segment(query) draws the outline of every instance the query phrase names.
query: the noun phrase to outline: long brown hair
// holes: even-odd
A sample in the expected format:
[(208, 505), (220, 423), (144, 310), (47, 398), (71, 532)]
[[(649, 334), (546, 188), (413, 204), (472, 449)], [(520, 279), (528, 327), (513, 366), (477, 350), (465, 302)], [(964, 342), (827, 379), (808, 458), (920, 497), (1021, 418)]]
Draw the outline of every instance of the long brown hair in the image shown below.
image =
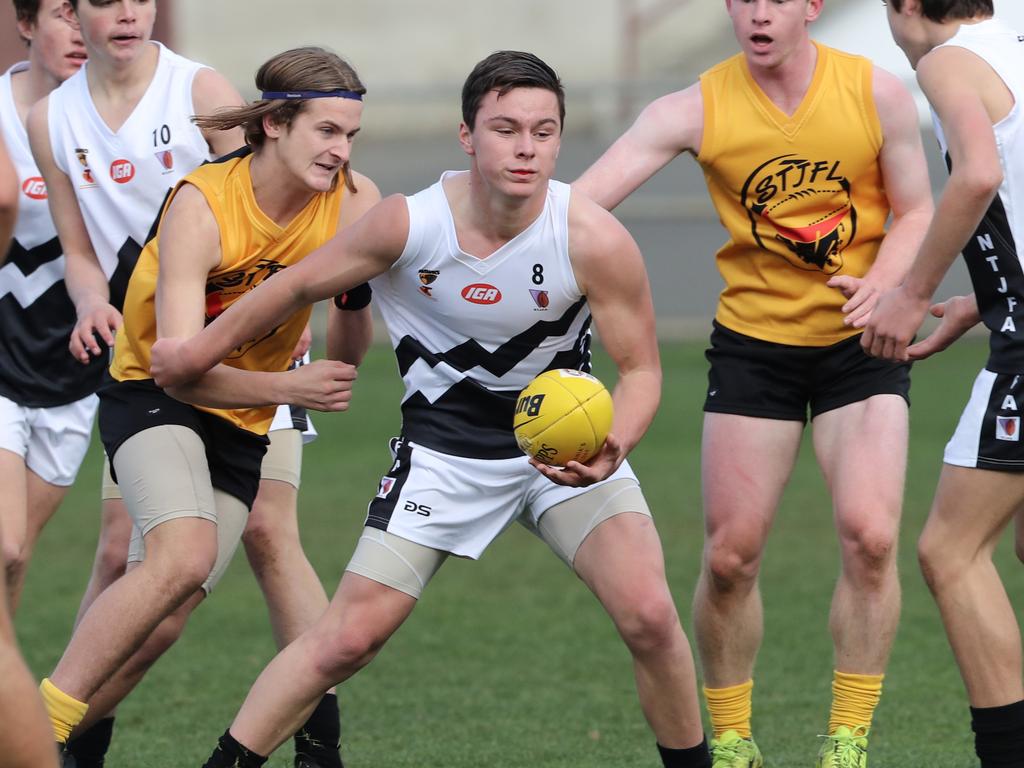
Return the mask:
[[(301, 47), (278, 54), (263, 64), (256, 73), (255, 82), (257, 89), (262, 92), (326, 91), (345, 90), (365, 95), (366, 89), (352, 66), (338, 55), (318, 47)], [(288, 127), (310, 100), (304, 99), (261, 99), (245, 106), (222, 109), (211, 115), (193, 117), (193, 121), (203, 130), (228, 130), (238, 127), (243, 129), (246, 143), (256, 149), (261, 148), (267, 139), (263, 126), (264, 117), (268, 116), (275, 124)], [(357, 191), (352, 178), (350, 164), (346, 161), (341, 170), (346, 187), (353, 192)]]

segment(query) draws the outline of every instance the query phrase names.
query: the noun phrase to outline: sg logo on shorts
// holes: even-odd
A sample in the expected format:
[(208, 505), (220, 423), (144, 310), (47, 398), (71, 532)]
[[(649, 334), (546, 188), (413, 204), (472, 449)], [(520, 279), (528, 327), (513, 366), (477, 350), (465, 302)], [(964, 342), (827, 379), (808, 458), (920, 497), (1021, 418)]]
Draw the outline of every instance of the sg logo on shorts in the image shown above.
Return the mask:
[(405, 512), (413, 512), (421, 516), (428, 517), (431, 515), (432, 509), (430, 506), (416, 503), (415, 501), (407, 500), (404, 505)]

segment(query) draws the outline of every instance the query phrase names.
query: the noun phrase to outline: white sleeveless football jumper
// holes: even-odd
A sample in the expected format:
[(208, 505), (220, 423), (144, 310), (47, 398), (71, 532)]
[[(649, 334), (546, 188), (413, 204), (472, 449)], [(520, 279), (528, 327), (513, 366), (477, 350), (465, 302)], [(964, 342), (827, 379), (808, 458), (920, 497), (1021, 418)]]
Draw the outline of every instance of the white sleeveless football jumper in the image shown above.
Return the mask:
[[(403, 253), (388, 272), (372, 279), (373, 297), (388, 327), (404, 383), (402, 436), (392, 441), (393, 462), (368, 508), (367, 525), (432, 548), (471, 558), (479, 557), (492, 540), (517, 519), (532, 531), (548, 508), (595, 488), (570, 488), (554, 484), (533, 468), (516, 444), (511, 430), (517, 395), (538, 373), (555, 368), (590, 369), (591, 319), (588, 304), (575, 279), (568, 252), (569, 185), (551, 180), (542, 214), (522, 232), (483, 260), (461, 250), (443, 183), (453, 172), (446, 172), (436, 184), (407, 199), (410, 233)], [(603, 483), (624, 479), (637, 484), (627, 462)]]
[(88, 63), (50, 95), (48, 116), (51, 145), (56, 165), (68, 176), (74, 188), (93, 248), (110, 283), (111, 304), (121, 310), (129, 276), (154, 227), (168, 192), (183, 177), (211, 156), (201, 131), (190, 121), (196, 111), (191, 100), (194, 75), (205, 66), (178, 55), (159, 43), (153, 42), (159, 49), (159, 61), (151, 83), (130, 116), (116, 132), (110, 130), (97, 111), (89, 91), (87, 76)]
[(575, 281), (568, 253), (567, 219), (569, 186), (552, 180), (543, 212), (528, 228), (483, 260), (461, 250), (443, 187), (443, 180), (407, 199), (410, 219), (409, 237), (404, 252), (390, 270), (372, 281), (375, 301), (387, 325), (405, 387), (403, 402), (403, 437), (445, 453), (474, 458), (511, 458), (521, 454), (510, 431), (516, 396), (535, 375), (552, 368), (590, 369), (590, 311)]
[(17, 174), (19, 184), (18, 213), (13, 239), (0, 273), (0, 394), (27, 408), (49, 408), (75, 402), (94, 393), (101, 380), (105, 361), (100, 358), (82, 366), (68, 351), (68, 342), (77, 316), (64, 284), (65, 261), (48, 206), (46, 186), (32, 156), (26, 131), (18, 114), (12, 91), (12, 74), (26, 70), (28, 62), (13, 65), (0, 79), (0, 130)]
[(105, 361), (99, 358), (84, 366), (71, 356), (67, 345), (77, 315), (64, 285), (65, 262), (48, 207), (46, 186), (31, 154), (28, 138), (12, 93), (12, 75), (28, 69), (28, 62), (20, 62), (0, 77), (0, 129), (19, 182), (18, 216), (6, 260), (0, 271), (0, 448), (20, 455), (29, 469), (49, 484), (65, 487), (73, 484), (89, 444), (97, 403), (95, 391), (101, 381)]
[[(1015, 102), (1009, 114), (993, 127), (1004, 179), (985, 216), (963, 250), (983, 322), (990, 332), (990, 353), (986, 366), (976, 379), (969, 402), (943, 456), (946, 464), (998, 470), (1024, 471), (1024, 455), (1020, 435), (1020, 409), (1024, 395), (1024, 345), (1024, 197), (1024, 106), (1024, 37), (997, 20), (988, 20), (975, 24), (963, 24), (943, 46), (965, 48), (986, 62), (1009, 88)], [(953, 167), (941, 124), (933, 111), (935, 130), (947, 165)]]

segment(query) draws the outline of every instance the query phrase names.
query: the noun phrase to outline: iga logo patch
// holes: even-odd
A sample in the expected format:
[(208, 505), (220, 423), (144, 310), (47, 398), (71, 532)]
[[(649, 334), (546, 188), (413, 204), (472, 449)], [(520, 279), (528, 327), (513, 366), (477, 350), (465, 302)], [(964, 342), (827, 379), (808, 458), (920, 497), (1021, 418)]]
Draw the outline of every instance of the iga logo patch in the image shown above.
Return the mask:
[(31, 199), (36, 200), (43, 200), (47, 199), (47, 192), (45, 182), (41, 177), (31, 177), (24, 180), (22, 186), (22, 190), (25, 195)]
[(475, 304), (488, 305), (497, 303), (501, 300), (502, 295), (499, 289), (491, 285), (482, 283), (477, 283), (466, 286), (462, 291), (461, 294), (464, 299)]
[(110, 168), (110, 176), (113, 181), (121, 184), (125, 184), (129, 182), (134, 178), (135, 172), (135, 167), (128, 159), (119, 159), (112, 162)]
[(1019, 442), (1020, 438), (1020, 416), (1009, 417), (997, 416), (996, 421), (996, 438), (999, 440)]

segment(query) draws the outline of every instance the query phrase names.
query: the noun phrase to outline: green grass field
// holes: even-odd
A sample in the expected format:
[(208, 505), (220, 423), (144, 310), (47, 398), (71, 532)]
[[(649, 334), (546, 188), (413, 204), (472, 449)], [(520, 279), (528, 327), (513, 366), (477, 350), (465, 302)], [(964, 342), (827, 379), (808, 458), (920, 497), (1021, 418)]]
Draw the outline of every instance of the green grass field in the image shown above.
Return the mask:
[[(516, 526), (497, 541), (480, 562), (450, 561), (432, 583), (416, 612), (372, 665), (341, 688), (344, 755), (352, 768), (448, 766), (565, 767), (658, 765), (652, 739), (636, 703), (628, 654), (590, 593), (541, 543)], [(975, 765), (965, 696), (935, 608), (916, 567), (915, 542), (928, 509), (944, 446), (986, 353), (982, 343), (966, 342), (915, 369), (909, 470), (901, 552), (904, 612), (872, 738), (871, 766), (961, 768)], [(770, 766), (812, 766), (826, 724), (832, 665), (827, 613), (838, 561), (829, 503), (811, 453), (806, 445), (774, 528), (763, 570), (766, 634), (755, 679), (754, 728)], [(253, 680), (274, 651), (262, 599), (241, 553), (216, 592), (196, 613), (184, 636), (120, 709), (109, 768), (199, 767), (231, 719)], [(306, 550), (331, 593), (357, 539), (367, 503), (390, 462), (386, 440), (398, 430), (399, 382), (389, 347), (377, 346), (362, 368), (351, 413), (318, 417), (321, 438), (305, 452), (300, 514)], [(705, 368), (701, 344), (665, 344), (665, 392), (657, 422), (631, 457), (662, 533), (671, 584), (687, 630), (702, 538), (698, 460)], [(67, 641), (96, 542), (100, 450), (94, 445), (79, 480), (39, 545), (18, 619), (20, 643), (36, 675), (49, 673)], [(999, 553), (1010, 594), (1021, 595), (1024, 575), (1007, 540)], [(291, 766), (290, 745), (284, 746), (269, 765)], [(601, 360), (596, 373), (611, 381), (608, 363)]]

